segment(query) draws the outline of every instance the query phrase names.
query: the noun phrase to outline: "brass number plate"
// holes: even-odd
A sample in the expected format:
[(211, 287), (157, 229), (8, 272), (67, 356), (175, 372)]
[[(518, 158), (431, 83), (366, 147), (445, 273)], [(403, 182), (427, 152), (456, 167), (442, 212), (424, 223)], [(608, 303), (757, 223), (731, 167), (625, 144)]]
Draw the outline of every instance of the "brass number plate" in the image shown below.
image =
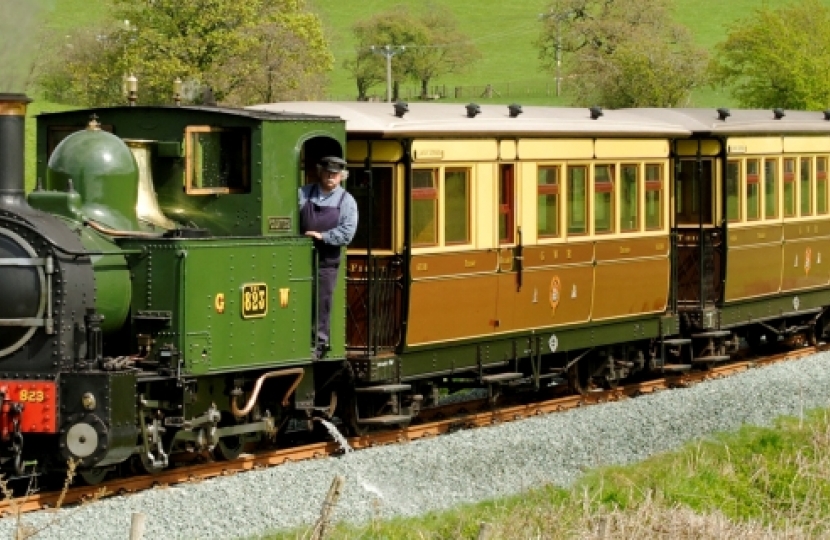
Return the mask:
[(242, 316), (245, 319), (266, 317), (268, 306), (268, 294), (267, 285), (263, 283), (255, 283), (253, 284), (247, 284), (243, 285), (241, 302)]

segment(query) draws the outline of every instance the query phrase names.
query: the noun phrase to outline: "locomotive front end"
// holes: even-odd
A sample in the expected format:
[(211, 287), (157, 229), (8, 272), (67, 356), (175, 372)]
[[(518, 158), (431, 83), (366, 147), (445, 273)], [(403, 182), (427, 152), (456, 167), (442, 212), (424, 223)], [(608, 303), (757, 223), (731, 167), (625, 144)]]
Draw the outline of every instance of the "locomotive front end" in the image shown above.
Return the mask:
[[(82, 229), (70, 221), (29, 206), (24, 194), (24, 123), (28, 97), (18, 94), (0, 94), (0, 300), (0, 468), (7, 474), (23, 475), (48, 468), (62, 468), (69, 459), (86, 468), (124, 460), (133, 449), (137, 434), (130, 413), (134, 413), (134, 401), (117, 402), (110, 397), (135, 389), (135, 375), (101, 373), (103, 325), (113, 328), (124, 324), (130, 299), (119, 298), (111, 290), (129, 291), (129, 277), (115, 247), (93, 251)], [(114, 279), (112, 271), (99, 280), (95, 270), (103, 257), (109, 257), (108, 265), (124, 274)], [(104, 315), (96, 304), (103, 298)]]

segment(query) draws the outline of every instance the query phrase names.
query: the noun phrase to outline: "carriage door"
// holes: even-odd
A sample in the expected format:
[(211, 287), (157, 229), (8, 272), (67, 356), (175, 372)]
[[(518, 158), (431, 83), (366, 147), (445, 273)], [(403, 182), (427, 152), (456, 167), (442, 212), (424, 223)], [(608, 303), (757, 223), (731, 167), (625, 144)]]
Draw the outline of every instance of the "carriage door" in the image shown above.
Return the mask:
[(348, 190), (357, 201), (359, 216), (357, 232), (347, 251), (347, 266), (346, 271), (347, 299), (346, 344), (350, 352), (373, 356), (393, 351), (400, 341), (402, 300), (402, 258), (393, 248), (394, 214), (394, 188), (395, 164), (374, 163), (370, 168), (349, 164)]
[(722, 254), (723, 240), (722, 230), (716, 220), (716, 182), (714, 157), (698, 156), (692, 157), (678, 156), (675, 168), (675, 224), (676, 258), (675, 265), (677, 290), (676, 295), (678, 309), (682, 311), (696, 311), (712, 307), (720, 301), (722, 290), (723, 258)]

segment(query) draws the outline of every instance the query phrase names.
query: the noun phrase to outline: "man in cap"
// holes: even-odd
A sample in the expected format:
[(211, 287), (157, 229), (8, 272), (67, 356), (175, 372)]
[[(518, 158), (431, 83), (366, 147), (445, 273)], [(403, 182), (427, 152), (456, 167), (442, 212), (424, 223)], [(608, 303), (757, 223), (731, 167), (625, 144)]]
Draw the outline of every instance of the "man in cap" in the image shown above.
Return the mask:
[(315, 330), (313, 356), (319, 359), (324, 355), (329, 343), (332, 295), (335, 288), (342, 251), (342, 247), (350, 243), (356, 232), (358, 221), (358, 209), (355, 199), (339, 185), (347, 178), (346, 162), (338, 157), (323, 157), (317, 165), (318, 182), (306, 185), (299, 189), (300, 227), (302, 234), (313, 239), (316, 250), (317, 296), (317, 326)]

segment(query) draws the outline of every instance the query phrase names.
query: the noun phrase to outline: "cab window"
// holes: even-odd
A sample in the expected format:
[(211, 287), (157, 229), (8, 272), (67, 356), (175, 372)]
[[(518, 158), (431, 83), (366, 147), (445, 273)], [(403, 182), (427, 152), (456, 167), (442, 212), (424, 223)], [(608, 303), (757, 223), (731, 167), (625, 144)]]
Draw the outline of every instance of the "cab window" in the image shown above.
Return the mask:
[(249, 165), (250, 130), (246, 128), (226, 128), (207, 126), (188, 126), (185, 132), (185, 158), (186, 162), (185, 181), (185, 191), (189, 194), (213, 194), (242, 193), (250, 191)]

